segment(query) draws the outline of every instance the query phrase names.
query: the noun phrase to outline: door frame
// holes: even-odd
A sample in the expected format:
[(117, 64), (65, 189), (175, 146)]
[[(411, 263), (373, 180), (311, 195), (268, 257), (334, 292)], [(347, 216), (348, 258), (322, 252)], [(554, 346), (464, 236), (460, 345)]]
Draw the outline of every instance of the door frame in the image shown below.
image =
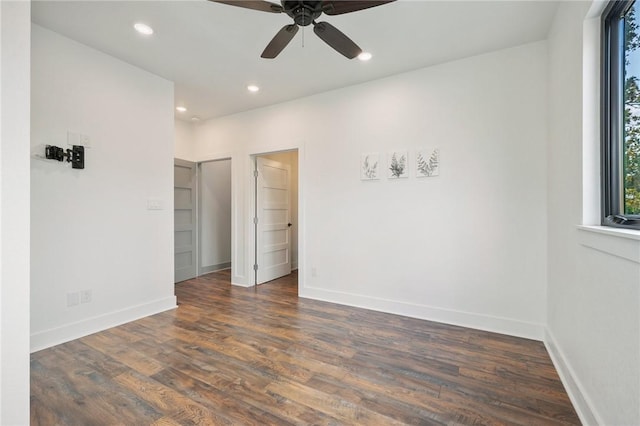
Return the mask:
[[(302, 149), (298, 147), (271, 151), (252, 153), (249, 156), (250, 180), (249, 191), (247, 191), (248, 199), (247, 207), (249, 207), (245, 215), (247, 226), (247, 260), (247, 286), (257, 286), (257, 275), (253, 269), (253, 265), (258, 263), (259, 256), (258, 251), (256, 233), (256, 227), (253, 221), (256, 213), (257, 189), (256, 180), (253, 173), (256, 169), (258, 157), (289, 152), (297, 152), (297, 224), (297, 249), (298, 257), (297, 261), (298, 279), (298, 292), (304, 282), (304, 278), (302, 273), (304, 264), (303, 257), (303, 238), (301, 230), (303, 229), (302, 194), (301, 186), (302, 178), (301, 167)], [(289, 246), (293, 251), (293, 245)], [(292, 204), (290, 201), (290, 209)]]
[(244, 223), (244, 216), (238, 217), (239, 212), (245, 212), (241, 202), (241, 192), (244, 186), (243, 182), (241, 182), (242, 175), (237, 175), (243, 171), (243, 157), (239, 156), (237, 152), (227, 151), (221, 151), (200, 155), (195, 161), (197, 164), (221, 160), (231, 160), (231, 281), (233, 285), (245, 286), (244, 281), (246, 274), (243, 260), (248, 258), (239, 252), (239, 248), (244, 248), (242, 242), (238, 241), (238, 237), (243, 232), (237, 228)]
[[(202, 174), (201, 165), (204, 163), (209, 163), (221, 161), (230, 161), (231, 201), (231, 211), (232, 209), (231, 217), (232, 221), (231, 238), (231, 246), (233, 247), (233, 161), (232, 156), (222, 158), (218, 158), (210, 160), (198, 161), (196, 162), (197, 208), (197, 269), (197, 276), (203, 275), (210, 272), (202, 272), (202, 219)], [(233, 267), (233, 249), (231, 247), (231, 267)]]
[(231, 260), (232, 264), (231, 283), (236, 286), (247, 287), (253, 286), (253, 260), (255, 243), (253, 232), (253, 193), (254, 179), (253, 172), (254, 156), (264, 155), (286, 151), (298, 151), (298, 266), (298, 293), (302, 295), (306, 287), (306, 252), (305, 231), (306, 227), (305, 202), (305, 145), (304, 141), (292, 142), (282, 138), (273, 143), (258, 141), (245, 147), (241, 147), (234, 151), (228, 150), (207, 152), (196, 156), (196, 163), (228, 158), (232, 158), (232, 253)]

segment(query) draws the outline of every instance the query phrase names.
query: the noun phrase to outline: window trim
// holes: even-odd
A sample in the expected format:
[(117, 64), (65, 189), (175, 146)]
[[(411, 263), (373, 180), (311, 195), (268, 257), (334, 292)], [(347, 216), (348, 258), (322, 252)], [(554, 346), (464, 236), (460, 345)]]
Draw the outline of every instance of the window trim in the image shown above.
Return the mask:
[(640, 229), (640, 216), (624, 214), (623, 176), (624, 98), (624, 16), (633, 5), (635, 0), (618, 1), (614, 0), (609, 2), (602, 15), (601, 60), (601, 162), (601, 225), (630, 229)]

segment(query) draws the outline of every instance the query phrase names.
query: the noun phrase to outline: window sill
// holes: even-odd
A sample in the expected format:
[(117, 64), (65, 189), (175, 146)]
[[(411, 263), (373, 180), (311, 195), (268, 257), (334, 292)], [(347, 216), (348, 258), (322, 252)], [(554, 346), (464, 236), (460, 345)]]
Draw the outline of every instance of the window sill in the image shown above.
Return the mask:
[(629, 230), (603, 226), (592, 226), (578, 225), (578, 240), (581, 245), (607, 254), (625, 259), (640, 264), (640, 231), (636, 230)]
[(636, 230), (617, 228), (612, 227), (608, 226), (596, 226), (578, 225), (577, 228), (581, 230), (601, 234), (610, 235), (615, 237), (624, 238), (634, 239), (640, 241), (640, 231)]

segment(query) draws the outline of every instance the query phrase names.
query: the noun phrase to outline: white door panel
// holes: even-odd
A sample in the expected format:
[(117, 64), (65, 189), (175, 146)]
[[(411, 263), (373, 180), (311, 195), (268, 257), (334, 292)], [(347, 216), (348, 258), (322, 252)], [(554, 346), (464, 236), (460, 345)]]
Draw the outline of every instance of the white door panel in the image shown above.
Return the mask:
[(196, 164), (191, 162), (176, 159), (174, 163), (174, 242), (175, 282), (180, 282), (195, 277), (197, 273), (196, 254), (196, 202), (195, 198), (196, 194), (195, 178), (196, 174)]
[(257, 213), (258, 217), (256, 241), (258, 258), (257, 283), (260, 284), (291, 273), (290, 250), (291, 250), (290, 231), (290, 166), (271, 160), (258, 157), (256, 161), (258, 174), (257, 181)]

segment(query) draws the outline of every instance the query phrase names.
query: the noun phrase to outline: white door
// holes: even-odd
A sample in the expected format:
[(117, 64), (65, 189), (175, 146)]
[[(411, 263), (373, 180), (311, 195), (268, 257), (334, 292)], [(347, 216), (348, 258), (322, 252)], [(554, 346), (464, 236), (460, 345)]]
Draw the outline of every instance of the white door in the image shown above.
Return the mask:
[(175, 283), (193, 278), (197, 275), (196, 236), (196, 164), (191, 162), (175, 159), (174, 164), (174, 247)]
[(272, 160), (257, 157), (257, 197), (256, 201), (257, 223), (256, 241), (257, 261), (257, 285), (291, 273), (290, 250), (291, 252), (290, 229), (290, 166)]

